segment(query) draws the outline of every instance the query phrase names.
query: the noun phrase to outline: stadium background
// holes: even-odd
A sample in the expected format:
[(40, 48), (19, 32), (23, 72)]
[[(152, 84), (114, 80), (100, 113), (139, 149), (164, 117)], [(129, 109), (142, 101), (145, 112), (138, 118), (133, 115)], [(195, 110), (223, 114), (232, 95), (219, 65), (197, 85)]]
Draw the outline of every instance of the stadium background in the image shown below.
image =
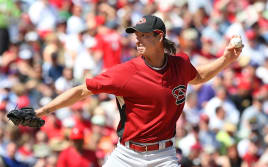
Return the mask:
[(221, 55), (230, 37), (234, 34), (240, 34), (245, 46), (241, 57), (238, 61), (227, 68), (216, 77), (206, 84), (189, 87), (184, 112), (177, 123), (176, 143), (177, 155), (183, 166), (221, 167), (268, 167), (268, 124), (268, 2), (264, 0), (165, 0), (21, 0), (0, 0), (0, 151), (1, 159), (7, 159), (17, 165), (40, 167), (49, 167), (60, 166), (63, 162), (57, 161), (60, 155), (71, 143), (70, 135), (75, 127), (84, 132), (76, 137), (84, 139), (86, 149), (91, 150), (91, 159), (97, 157), (99, 165), (103, 163), (117, 142), (116, 127), (119, 120), (119, 116), (113, 96), (104, 94), (94, 95), (72, 106), (57, 111), (45, 117), (46, 125), (40, 129), (35, 129), (24, 127), (16, 127), (9, 122), (5, 116), (8, 111), (15, 108), (30, 106), (37, 108), (45, 104), (62, 92), (83, 82), (85, 77), (93, 77), (103, 71), (119, 63), (127, 61), (136, 56), (135, 41), (134, 37), (125, 33), (124, 29), (128, 26), (135, 24), (143, 15), (154, 14), (162, 18), (167, 25), (167, 36), (176, 43), (178, 52), (186, 52), (195, 66), (205, 64)]

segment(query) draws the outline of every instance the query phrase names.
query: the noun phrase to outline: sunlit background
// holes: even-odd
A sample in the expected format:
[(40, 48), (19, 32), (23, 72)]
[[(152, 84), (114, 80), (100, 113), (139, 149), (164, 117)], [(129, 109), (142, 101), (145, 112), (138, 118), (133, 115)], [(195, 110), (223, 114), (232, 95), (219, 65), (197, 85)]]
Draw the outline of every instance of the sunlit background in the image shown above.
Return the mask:
[[(198, 66), (209, 62), (222, 55), (224, 49), (231, 36), (235, 34), (241, 35), (245, 47), (239, 60), (224, 70), (216, 77), (204, 85), (189, 86), (184, 112), (177, 123), (176, 144), (177, 156), (183, 167), (268, 167), (268, 161), (268, 12), (268, 2), (264, 0), (115, 0), (0, 0), (0, 166), (15, 167), (72, 167), (101, 166), (117, 143), (116, 127), (120, 118), (116, 106), (114, 96), (105, 94), (94, 95), (67, 108), (62, 109), (44, 117), (46, 124), (40, 129), (14, 126), (11, 122), (6, 119), (6, 113), (16, 107), (20, 108), (28, 106), (39, 108), (64, 91), (72, 87), (83, 83), (85, 78), (91, 78), (115, 65), (129, 60), (136, 56), (135, 40), (133, 36), (125, 34), (125, 28), (136, 23), (143, 15), (153, 14), (162, 18), (167, 26), (167, 37), (176, 43), (178, 52), (184, 52), (188, 54), (193, 65)], [(82, 154), (75, 150), (75, 146), (83, 146)]]

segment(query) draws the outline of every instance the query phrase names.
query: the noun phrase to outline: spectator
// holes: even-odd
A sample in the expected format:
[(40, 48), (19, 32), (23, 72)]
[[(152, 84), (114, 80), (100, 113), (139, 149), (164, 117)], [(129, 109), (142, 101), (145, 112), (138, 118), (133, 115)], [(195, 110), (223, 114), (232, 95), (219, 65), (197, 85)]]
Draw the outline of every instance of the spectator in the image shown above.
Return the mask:
[(0, 56), (7, 50), (8, 50), (10, 42), (9, 30), (9, 26), (11, 22), (12, 19), (17, 18), (20, 16), (20, 11), (12, 0), (3, 0), (1, 1), (0, 12)]
[(74, 62), (74, 78), (78, 81), (83, 81), (84, 77), (87, 72), (87, 71), (91, 73), (92, 76), (94, 76), (94, 74), (98, 73), (96, 60), (94, 60), (94, 54), (92, 50), (93, 47), (95, 47), (96, 43), (95, 39), (92, 37), (88, 35), (84, 42), (85, 48), (84, 50), (78, 53), (77, 57)]
[(10, 43), (9, 49), (2, 54), (1, 70), (3, 74), (9, 74), (13, 73), (13, 75), (16, 71), (16, 68), (14, 68), (14, 64), (16, 64), (18, 58), (19, 50), (19, 45), (20, 47), (19, 43), (12, 43), (11, 45)]
[(219, 106), (215, 109), (216, 114), (213, 120), (214, 121), (210, 121), (209, 126), (210, 129), (216, 132), (218, 132), (218, 131), (223, 129), (224, 124), (227, 120), (226, 119), (226, 112), (223, 107), (224, 106)]
[(64, 137), (63, 129), (62, 125), (62, 122), (54, 115), (56, 114), (53, 114), (49, 116), (46, 119), (46, 125), (41, 128), (42, 131), (46, 133), (46, 134), (51, 141), (51, 139), (55, 139), (62, 140)]
[(255, 142), (255, 139), (251, 140), (250, 141), (248, 147), (248, 149), (244, 156), (243, 155), (244, 164), (247, 164), (248, 167), (252, 167), (255, 166), (259, 158), (258, 151), (258, 147)]
[(94, 152), (89, 150), (85, 150), (83, 147), (84, 141), (84, 134), (83, 130), (78, 128), (74, 127), (71, 132), (70, 137), (72, 144), (71, 146), (64, 150), (60, 153), (59, 158), (57, 163), (57, 167), (63, 167), (70, 166), (75, 167), (90, 166), (99, 167), (96, 156)]
[(211, 121), (207, 115), (206, 114), (202, 114), (200, 117), (199, 126), (200, 127), (199, 138), (201, 145), (205, 147), (205, 148), (210, 147), (208, 148), (218, 149), (220, 145), (220, 144), (216, 139), (216, 132), (210, 129), (209, 126), (209, 122)]
[(65, 67), (63, 71), (63, 75), (56, 80), (55, 82), (55, 86), (57, 94), (61, 94), (64, 91), (68, 89), (69, 89), (75, 85), (73, 75), (73, 69), (71, 68)]
[(267, 160), (268, 153), (267, 148), (264, 153), (265, 154), (262, 154), (258, 162), (257, 166), (260, 167), (264, 167), (268, 165), (268, 158)]
[(216, 162), (218, 157), (217, 153), (214, 152), (210, 150), (206, 150), (208, 151), (204, 151), (201, 155), (200, 157), (201, 159), (201, 166), (204, 167), (217, 167), (220, 165)]
[(178, 145), (180, 149), (181, 149), (184, 156), (188, 156), (189, 155), (191, 151), (191, 147), (198, 142), (199, 142), (199, 137), (198, 135), (199, 131), (199, 127), (196, 125), (194, 125), (191, 130), (187, 135), (180, 139)]
[(186, 119), (189, 123), (193, 124), (197, 124), (199, 122), (199, 118), (201, 114), (202, 113), (198, 110), (197, 105), (197, 95), (194, 93), (196, 92), (192, 92), (188, 94), (186, 98), (186, 104), (184, 108), (185, 116), (186, 114)]
[(237, 145), (233, 145), (229, 147), (228, 146), (227, 153), (228, 158), (230, 165), (230, 167), (241, 167), (242, 163), (242, 160), (239, 156), (237, 148)]
[(1, 125), (0, 132), (0, 155), (4, 155), (5, 153), (6, 147), (8, 143), (8, 141), (4, 138), (5, 136), (4, 135), (5, 129), (4, 131), (4, 126)]
[(263, 55), (262, 49), (260, 44), (258, 40), (257, 39), (258, 35), (254, 30), (250, 29), (245, 32), (245, 33), (247, 37), (249, 43), (249, 47), (247, 51), (247, 53), (250, 58), (251, 63), (253, 64), (262, 65), (264, 61), (265, 57)]
[(261, 79), (264, 84), (268, 84), (268, 78), (266, 74), (267, 74), (268, 70), (268, 57), (266, 57), (262, 66), (257, 67), (256, 72), (257, 77)]
[(83, 20), (82, 15), (83, 9), (81, 5), (82, 4), (74, 4), (72, 8), (72, 15), (69, 19), (68, 17), (67, 24), (67, 33), (70, 34), (76, 34), (81, 32), (81, 28), (86, 27), (85, 22), (85, 20)]
[[(42, 67), (44, 75), (45, 82), (47, 83), (51, 82), (48, 77), (49, 77), (49, 70), (54, 67), (56, 62), (60, 64), (60, 57), (59, 53), (60, 55), (61, 47), (62, 47), (60, 42), (59, 41), (58, 37), (53, 33), (51, 33), (47, 35), (45, 39), (45, 45), (42, 54), (42, 60), (44, 61), (42, 65)], [(55, 75), (57, 75), (56, 73)]]
[(31, 4), (31, 5), (29, 9), (29, 15), (30, 19), (34, 25), (35, 25), (38, 32), (43, 39), (47, 33), (52, 32), (55, 28), (59, 18), (58, 16), (58, 12), (55, 7), (54, 7), (50, 4), (48, 0), (38, 0)]
[(263, 101), (262, 97), (257, 97), (255, 96), (253, 100), (253, 104), (250, 107), (246, 108), (241, 117), (240, 130), (240, 134), (242, 138), (247, 137), (250, 133), (252, 129), (256, 129), (262, 130), (264, 127), (267, 121), (267, 116), (263, 111)]
[(226, 118), (230, 121), (235, 124), (237, 124), (239, 120), (239, 112), (236, 108), (236, 107), (227, 95), (226, 91), (224, 87), (220, 86), (221, 87), (216, 88), (216, 96), (209, 100), (204, 109), (204, 111), (210, 118), (212, 120), (215, 118), (216, 114), (215, 112), (217, 107), (221, 105), (222, 105), (224, 109), (226, 112)]
[(237, 141), (236, 132), (236, 125), (229, 122), (226, 122), (224, 125), (223, 129), (219, 131), (216, 135), (216, 138), (219, 143), (220, 141), (220, 154), (221, 154), (225, 155), (227, 152), (227, 148), (233, 145), (234, 143), (235, 145)]
[(48, 142), (48, 138), (45, 132), (41, 131), (38, 131), (36, 134), (36, 142), (33, 146), (33, 152), (35, 157), (40, 158), (45, 158), (51, 154), (51, 150), (47, 143)]
[(117, 64), (121, 63), (121, 55), (122, 49), (121, 38), (118, 32), (113, 29), (106, 27), (104, 24), (104, 23), (98, 26), (96, 37), (95, 37), (97, 42), (96, 46), (94, 49), (101, 55), (97, 56), (103, 60), (103, 68), (104, 70), (113, 66)]
[(202, 146), (198, 143), (197, 143), (192, 146), (191, 145), (191, 150), (189, 155), (187, 157), (183, 156), (181, 162), (182, 167), (189, 167), (187, 166), (196, 167), (201, 167), (201, 163), (200, 156), (202, 150)]
[[(176, 125), (176, 147), (184, 152), (177, 152), (177, 158), (192, 159), (191, 147), (198, 141), (202, 147), (202, 152), (194, 157), (204, 167), (227, 167), (246, 166), (267, 167), (268, 126), (266, 125), (268, 112), (267, 84), (268, 40), (268, 2), (261, 0), (242, 0), (238, 1), (226, 0), (183, 0), (179, 1), (173, 0), (162, 1), (158, 0), (120, 0), (116, 1), (110, 0), (105, 1), (91, 0), (14, 0), (0, 0), (0, 155), (6, 155), (8, 144), (15, 142), (18, 148), (14, 156), (17, 162), (24, 161), (35, 167), (55, 167), (60, 154), (69, 146), (70, 142), (67, 137), (74, 126), (85, 128), (85, 145), (92, 150), (98, 159), (99, 165), (103, 165), (106, 159), (117, 143), (116, 129), (120, 116), (117, 110), (114, 96), (101, 95), (88, 98), (81, 104), (56, 111), (56, 115), (46, 117), (47, 125), (40, 129), (33, 129), (22, 127), (16, 128), (6, 120), (6, 113), (16, 107), (32, 106), (37, 108), (46, 104), (59, 93), (83, 81), (85, 77), (90, 78), (119, 63), (128, 61), (136, 56), (136, 46), (134, 36), (126, 39), (125, 28), (137, 22), (142, 15), (153, 14), (162, 18), (166, 24), (167, 37), (175, 42), (179, 54), (183, 52), (189, 53), (191, 62), (195, 65), (205, 64), (217, 57), (221, 57), (225, 48), (233, 34), (240, 34), (245, 46), (238, 62), (232, 64), (210, 82), (202, 85), (189, 86), (190, 90), (187, 98), (185, 109)], [(213, 131), (213, 127), (218, 127), (218, 132)], [(2, 157), (0, 165), (4, 166)], [(33, 165), (32, 156), (35, 161)], [(233, 123), (226, 126), (229, 122)]]
[(34, 137), (33, 139), (30, 135), (30, 133), (23, 133), (23, 135), (21, 137), (21, 143), (22, 143), (20, 147), (18, 147), (18, 152), (17, 150), (16, 158), (17, 160), (26, 164), (29, 166), (33, 166), (36, 160), (34, 156), (33, 151)]
[(87, 29), (88, 29), (87, 25), (82, 24), (77, 27), (76, 33), (68, 34), (65, 39), (66, 40), (64, 44), (64, 62), (65, 66), (69, 67), (73, 67), (73, 66), (78, 54), (85, 49), (84, 42), (84, 37), (87, 33)]
[[(249, 83), (251, 82), (244, 81), (240, 81), (240, 82), (236, 88), (235, 87), (236, 91), (234, 94), (230, 95), (230, 98), (234, 103), (237, 108), (240, 112), (240, 114), (242, 114), (244, 110), (252, 104), (252, 96), (251, 94), (253, 90), (252, 85), (254, 85)], [(231, 87), (230, 89), (232, 89)]]
[(202, 31), (202, 38), (209, 39), (211, 40), (213, 46), (212, 51), (212, 53), (216, 54), (217, 49), (220, 49), (220, 45), (221, 45), (223, 41), (222, 36), (220, 29), (221, 20), (220, 16), (215, 14), (215, 16), (209, 18), (208, 24)]
[(27, 167), (29, 166), (25, 164), (17, 160), (16, 161), (15, 155), (17, 151), (18, 146), (17, 145), (16, 143), (12, 142), (10, 142), (7, 146), (6, 150), (6, 154), (0, 157), (5, 165), (9, 167)]
[(211, 98), (215, 96), (215, 91), (212, 84), (210, 83), (206, 83), (208, 84), (198, 85), (194, 87), (193, 88), (195, 92), (196, 90), (197, 94), (197, 100), (198, 98), (197, 103), (198, 103), (197, 106), (199, 110), (203, 110), (203, 109), (206, 104)]
[(63, 71), (64, 67), (63, 66), (59, 64), (59, 60), (58, 60), (59, 58), (58, 53), (54, 52), (51, 57), (52, 63), (51, 67), (48, 70), (48, 77), (49, 77), (48, 79), (51, 83), (50, 79), (51, 80), (54, 82), (59, 78), (62, 76)]

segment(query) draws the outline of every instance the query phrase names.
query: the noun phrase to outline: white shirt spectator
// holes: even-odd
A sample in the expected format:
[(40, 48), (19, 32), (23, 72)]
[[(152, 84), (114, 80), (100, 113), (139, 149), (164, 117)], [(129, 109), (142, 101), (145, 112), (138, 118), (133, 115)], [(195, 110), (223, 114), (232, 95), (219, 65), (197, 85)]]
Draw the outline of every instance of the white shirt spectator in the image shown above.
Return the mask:
[(247, 151), (249, 146), (249, 142), (250, 143), (249, 139), (243, 139), (240, 141), (239, 142), (237, 146), (237, 150), (238, 150), (239, 157), (243, 158)]
[[(243, 138), (248, 137), (252, 129), (255, 128), (261, 129), (264, 128), (264, 127), (267, 122), (267, 116), (262, 110), (262, 105), (263, 104), (256, 104), (259, 102), (253, 102), (253, 105), (252, 105), (248, 107), (244, 110), (242, 115), (241, 118), (240, 125), (240, 129), (239, 134), (241, 138)], [(253, 124), (255, 125), (250, 124), (250, 121), (251, 119), (256, 121), (257, 122)], [(261, 105), (261, 106), (257, 106), (260, 105)], [(252, 127), (255, 126), (257, 127)]]
[(257, 77), (258, 77), (262, 80), (264, 84), (268, 84), (268, 74), (267, 76), (268, 72), (268, 59), (267, 57), (263, 66), (259, 66), (256, 70), (256, 73)]
[(259, 66), (263, 64), (265, 62), (265, 58), (263, 53), (260, 47), (256, 46), (258, 47), (254, 48), (249, 47), (245, 48), (244, 52), (243, 50), (245, 56), (249, 56), (250, 58), (251, 63), (255, 64)]
[(186, 116), (186, 120), (192, 124), (196, 124), (198, 123), (200, 119), (199, 120), (200, 114), (202, 112), (199, 112), (201, 111), (196, 108), (198, 107), (192, 108), (187, 107), (189, 106), (185, 106), (184, 111)]
[(217, 129), (218, 130), (222, 130), (226, 121), (225, 122), (225, 118), (224, 120), (217, 118), (219, 117), (214, 117), (212, 122), (211, 120), (209, 123), (209, 129), (213, 130)]
[(32, 22), (36, 25), (38, 30), (54, 30), (56, 26), (58, 18), (58, 11), (51, 5), (47, 2), (47, 4), (42, 0), (38, 0), (32, 4), (29, 9), (29, 15)]
[(210, 24), (202, 30), (202, 38), (204, 38), (212, 40), (212, 43), (214, 47), (211, 48), (214, 49), (215, 49), (215, 51), (221, 48), (222, 47), (223, 39), (219, 31), (219, 28), (216, 27), (219, 25), (216, 25), (217, 20), (212, 18), (211, 17)]
[(184, 137), (180, 140), (179, 141), (178, 146), (182, 151), (184, 156), (188, 156), (191, 150), (191, 146), (192, 146), (197, 142), (195, 137), (193, 133), (189, 133), (188, 135)]
[(76, 34), (81, 32), (85, 30), (86, 30), (86, 26), (85, 22), (81, 17), (75, 16), (74, 15), (70, 17), (67, 21), (67, 34)]
[(218, 106), (223, 106), (223, 107), (226, 112), (226, 120), (231, 121), (229, 122), (233, 123), (237, 125), (237, 124), (239, 120), (239, 112), (235, 106), (231, 101), (227, 99), (223, 101), (217, 97), (212, 97), (214, 98), (210, 99), (204, 109), (204, 112), (209, 116), (210, 120), (214, 120), (216, 116), (215, 113), (216, 115), (215, 111)]
[(61, 92), (66, 91), (68, 89), (72, 88), (74, 85), (72, 80), (68, 80), (62, 76), (55, 81), (55, 86), (56, 90), (60, 91)]
[(96, 66), (96, 64), (90, 52), (87, 49), (89, 48), (85, 49), (81, 52), (80, 52), (75, 60), (74, 65), (74, 78), (78, 80), (81, 80), (83, 77), (84, 70), (94, 70)]
[(85, 49), (84, 44), (83, 46), (83, 41), (79, 39), (78, 34), (70, 34), (72, 35), (68, 35), (66, 36), (66, 40), (65, 47), (66, 51), (64, 55), (65, 59), (65, 65), (69, 67), (73, 67), (75, 58), (80, 51)]
[(212, 5), (211, 0), (188, 0), (189, 9), (191, 13), (195, 13), (199, 8), (204, 8), (206, 12), (206, 13), (210, 15), (210, 12), (211, 14), (213, 8)]

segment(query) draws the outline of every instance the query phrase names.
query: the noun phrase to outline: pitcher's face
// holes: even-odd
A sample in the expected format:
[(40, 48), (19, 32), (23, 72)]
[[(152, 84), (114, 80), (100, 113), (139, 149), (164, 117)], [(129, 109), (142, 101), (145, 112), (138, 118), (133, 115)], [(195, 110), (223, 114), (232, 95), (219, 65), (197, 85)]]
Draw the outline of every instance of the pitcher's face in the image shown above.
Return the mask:
[(137, 50), (139, 55), (148, 55), (152, 54), (155, 49), (155, 46), (156, 48), (158, 46), (160, 42), (161, 41), (157, 40), (157, 38), (158, 37), (154, 36), (153, 32), (147, 33), (137, 32), (137, 31), (135, 32), (136, 38), (136, 44)]

